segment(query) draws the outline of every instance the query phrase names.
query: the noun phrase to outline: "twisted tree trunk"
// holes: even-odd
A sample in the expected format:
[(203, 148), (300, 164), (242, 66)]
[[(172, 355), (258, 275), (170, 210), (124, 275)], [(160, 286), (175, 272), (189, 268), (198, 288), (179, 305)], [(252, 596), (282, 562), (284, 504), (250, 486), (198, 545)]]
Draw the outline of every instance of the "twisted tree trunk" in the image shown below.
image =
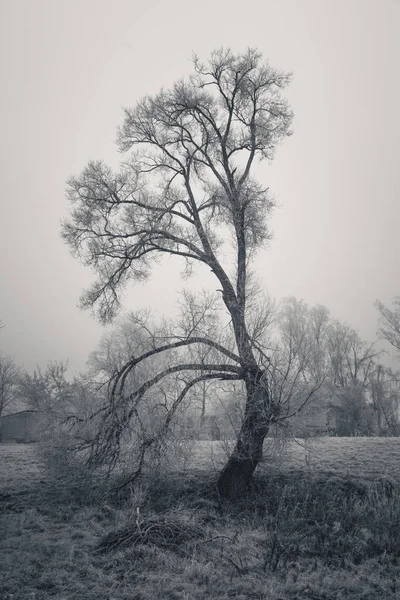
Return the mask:
[(247, 400), (244, 418), (235, 447), (228, 461), (220, 474), (217, 484), (217, 489), (220, 496), (233, 501), (244, 494), (253, 476), (254, 471), (262, 458), (263, 444), (270, 427), (270, 401), (267, 389), (262, 380), (263, 371), (259, 370), (255, 373), (249, 373), (245, 379), (247, 395)]

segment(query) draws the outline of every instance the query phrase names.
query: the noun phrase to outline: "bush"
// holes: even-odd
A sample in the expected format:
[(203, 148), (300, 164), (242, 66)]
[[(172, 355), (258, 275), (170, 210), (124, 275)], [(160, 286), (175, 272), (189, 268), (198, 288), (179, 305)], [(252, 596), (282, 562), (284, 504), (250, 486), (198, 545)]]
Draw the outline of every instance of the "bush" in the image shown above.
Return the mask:
[(151, 544), (160, 548), (175, 549), (179, 548), (181, 545), (189, 543), (204, 537), (204, 528), (197, 524), (184, 513), (179, 514), (172, 512), (160, 515), (145, 516), (141, 516), (138, 510), (135, 521), (127, 524), (126, 526), (110, 533), (101, 540), (98, 546), (98, 551), (103, 552), (109, 552), (120, 548), (133, 546), (146, 545)]
[(251, 495), (247, 500), (248, 506), (252, 507), (255, 524), (262, 525), (269, 534), (269, 566), (275, 569), (286, 566), (290, 562), (305, 558), (322, 560), (324, 564), (331, 566), (343, 566), (347, 563), (357, 565), (369, 559), (387, 555), (396, 560), (400, 557), (400, 541), (398, 535), (400, 528), (400, 487), (398, 483), (382, 478), (374, 482), (370, 482), (345, 476), (341, 477), (327, 474), (315, 476), (296, 473), (284, 476), (277, 472), (271, 472), (269, 476), (258, 479)]
[(84, 505), (96, 504), (104, 500), (109, 492), (110, 484), (106, 479), (105, 474), (99, 470), (90, 468), (87, 464), (84, 455), (76, 451), (71, 436), (58, 430), (58, 432), (48, 436), (38, 446), (44, 467), (47, 484), (46, 491), (48, 496), (48, 500), (56, 503)]

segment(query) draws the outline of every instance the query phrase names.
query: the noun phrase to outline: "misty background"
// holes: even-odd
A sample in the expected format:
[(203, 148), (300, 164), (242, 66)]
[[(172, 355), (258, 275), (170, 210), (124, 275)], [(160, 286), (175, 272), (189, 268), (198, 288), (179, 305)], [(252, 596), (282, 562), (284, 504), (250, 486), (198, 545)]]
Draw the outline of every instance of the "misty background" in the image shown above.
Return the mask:
[[(272, 217), (273, 241), (257, 258), (257, 273), (271, 295), (278, 300), (290, 294), (311, 304), (325, 304), (333, 316), (357, 329), (362, 339), (375, 340), (378, 315), (373, 303), (378, 298), (388, 305), (400, 293), (399, 268), (400, 244), (400, 177), (398, 143), (400, 135), (400, 84), (398, 78), (400, 3), (395, 0), (268, 0), (248, 2), (205, 0), (199, 5), (178, 0), (167, 2), (107, 1), (4, 0), (0, 1), (1, 139), (0, 285), (0, 318), (6, 326), (0, 333), (0, 350), (12, 355), (20, 366), (30, 370), (51, 360), (69, 359), (71, 371), (83, 369), (89, 353), (94, 350), (104, 330), (90, 314), (76, 307), (81, 292), (95, 277), (72, 257), (60, 237), (60, 222), (69, 210), (64, 194), (68, 177), (80, 172), (89, 159), (102, 159), (115, 166), (120, 158), (114, 142), (118, 125), (122, 122), (122, 108), (190, 73), (192, 52), (204, 58), (221, 45), (240, 53), (249, 46), (258, 48), (273, 67), (294, 73), (293, 82), (285, 92), (294, 111), (294, 135), (279, 148), (274, 163), (257, 166), (257, 175), (272, 191), (280, 206)], [(202, 287), (211, 281), (204, 272), (186, 283), (180, 280), (181, 265), (171, 257), (157, 267), (148, 283), (131, 285), (125, 296), (124, 309), (133, 310), (147, 305), (164, 314), (174, 314), (177, 289), (186, 286)]]

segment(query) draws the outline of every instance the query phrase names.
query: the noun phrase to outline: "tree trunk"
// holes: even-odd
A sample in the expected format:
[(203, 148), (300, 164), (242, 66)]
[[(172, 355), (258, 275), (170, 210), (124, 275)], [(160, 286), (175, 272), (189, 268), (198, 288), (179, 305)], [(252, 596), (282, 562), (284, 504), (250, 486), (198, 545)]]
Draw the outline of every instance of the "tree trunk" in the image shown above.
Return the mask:
[(245, 415), (234, 450), (218, 479), (217, 488), (221, 497), (234, 501), (239, 497), (244, 494), (251, 480), (256, 467), (262, 458), (263, 444), (269, 429), (270, 419), (270, 404), (267, 389), (261, 383), (262, 371), (250, 377), (246, 382), (247, 399)]

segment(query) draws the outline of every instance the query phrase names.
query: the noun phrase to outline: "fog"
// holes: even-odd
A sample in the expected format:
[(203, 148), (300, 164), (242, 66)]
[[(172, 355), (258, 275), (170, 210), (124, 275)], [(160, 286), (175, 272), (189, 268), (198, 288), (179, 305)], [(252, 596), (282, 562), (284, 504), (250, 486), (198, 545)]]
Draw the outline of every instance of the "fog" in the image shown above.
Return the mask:
[[(400, 85), (398, 76), (400, 4), (394, 0), (323, 1), (297, 0), (238, 2), (205, 0), (197, 5), (179, 0), (143, 3), (130, 0), (70, 2), (2, 0), (0, 22), (1, 115), (0, 318), (5, 325), (0, 334), (0, 348), (28, 370), (51, 360), (69, 359), (72, 370), (83, 369), (89, 352), (94, 349), (104, 329), (90, 315), (77, 307), (79, 296), (95, 276), (70, 255), (60, 236), (60, 220), (69, 213), (64, 193), (67, 177), (79, 173), (89, 159), (103, 159), (116, 166), (119, 158), (114, 142), (124, 107), (189, 73), (193, 51), (203, 58), (220, 45), (239, 51), (256, 46), (272, 66), (295, 73), (287, 94), (295, 115), (292, 137), (285, 140), (272, 164), (263, 163), (257, 167), (258, 176), (273, 192), (279, 204), (271, 223), (275, 239), (257, 258), (257, 275), (276, 300), (292, 294), (310, 304), (326, 304), (333, 316), (356, 328), (364, 339), (374, 340), (377, 327), (376, 298), (388, 304), (399, 291), (400, 221), (400, 179), (398, 141), (400, 134)], [(149, 283), (130, 286), (124, 297), (125, 311), (149, 305), (156, 311), (173, 315), (177, 290), (184, 285), (210, 285), (210, 277), (201, 271), (189, 282), (181, 282), (179, 261), (170, 257), (157, 267)]]

